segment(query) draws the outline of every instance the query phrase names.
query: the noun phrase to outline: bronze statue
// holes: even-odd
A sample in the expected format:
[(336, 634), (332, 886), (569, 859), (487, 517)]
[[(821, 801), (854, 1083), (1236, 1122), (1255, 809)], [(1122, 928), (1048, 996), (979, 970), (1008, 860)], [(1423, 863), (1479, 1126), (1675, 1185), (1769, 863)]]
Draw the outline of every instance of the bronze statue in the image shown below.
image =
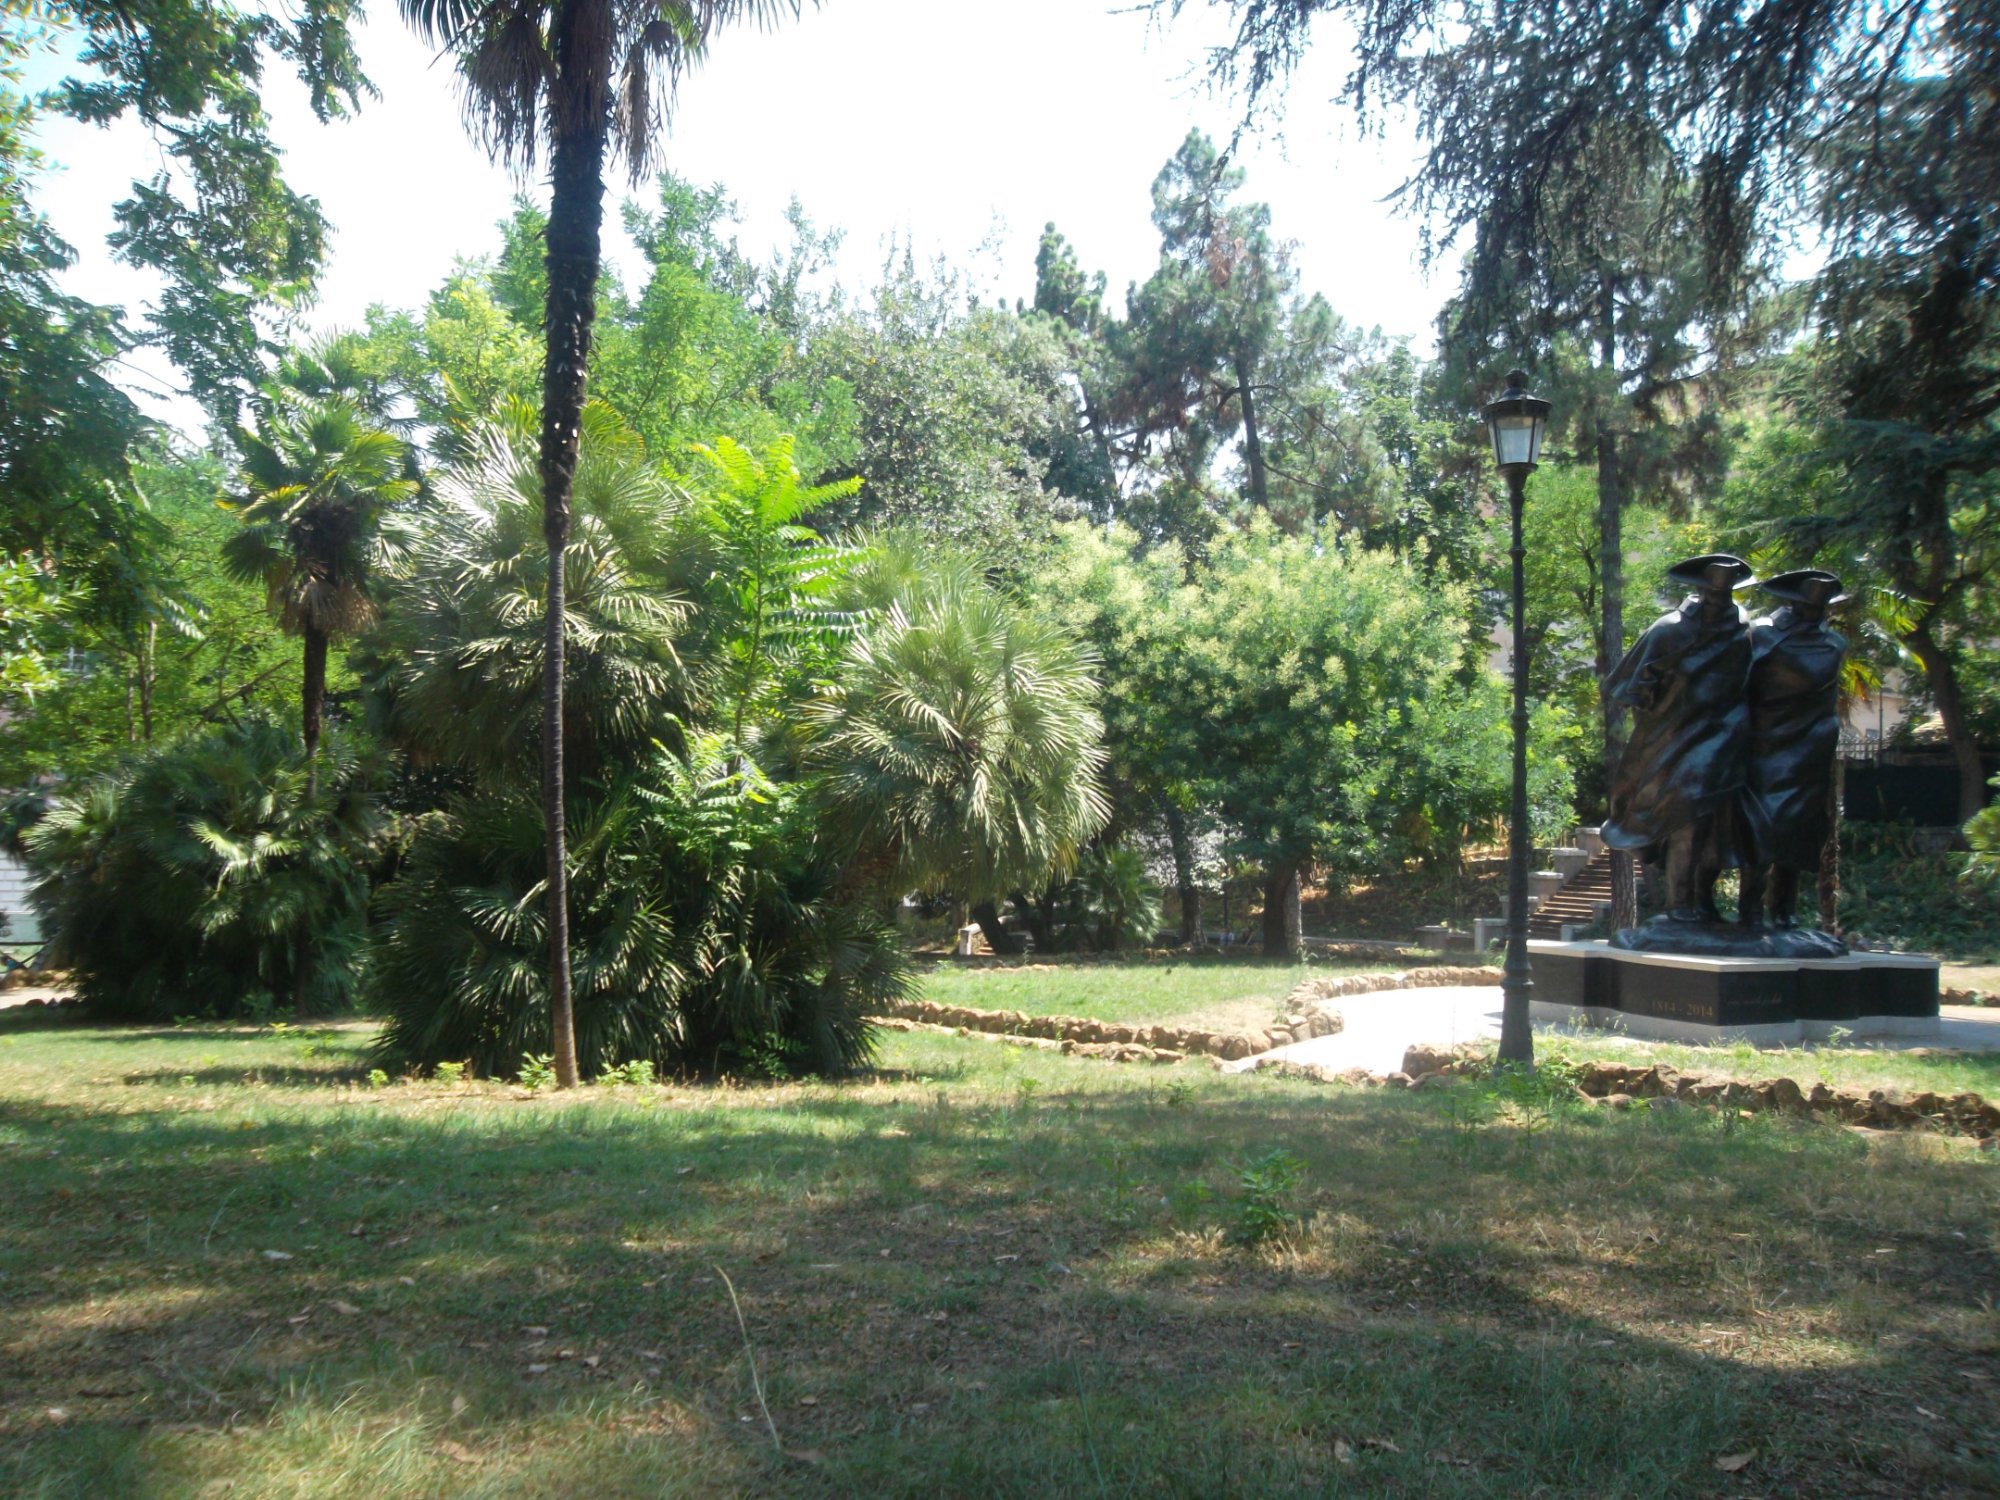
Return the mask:
[(1747, 686), (1753, 660), (1748, 617), (1732, 595), (1754, 581), (1750, 566), (1734, 556), (1715, 554), (1690, 559), (1669, 570), (1668, 578), (1693, 588), (1694, 594), (1650, 626), (1605, 679), (1603, 694), (1634, 709), (1634, 726), (1611, 782), (1609, 814), (1601, 833), (1611, 847), (1638, 851), (1649, 863), (1665, 863), (1667, 916), (1613, 936), (1614, 946), (1707, 952), (1714, 946), (1700, 934), (1721, 924), (1712, 893), (1720, 871), (1741, 859), (1735, 819), (1747, 779), (1751, 734)]
[(1747, 925), (1761, 925), (1767, 893), (1775, 950), (1793, 956), (1834, 956), (1847, 952), (1844, 944), (1828, 933), (1800, 928), (1796, 913), (1801, 873), (1817, 869), (1830, 826), (1829, 802), (1839, 735), (1839, 681), (1847, 646), (1845, 638), (1824, 623), (1827, 609), (1845, 599), (1838, 576), (1807, 568), (1768, 579), (1760, 587), (1785, 603), (1751, 626), (1752, 663), (1748, 688), (1751, 729), (1749, 773), (1742, 806), (1746, 854), (1738, 919)]

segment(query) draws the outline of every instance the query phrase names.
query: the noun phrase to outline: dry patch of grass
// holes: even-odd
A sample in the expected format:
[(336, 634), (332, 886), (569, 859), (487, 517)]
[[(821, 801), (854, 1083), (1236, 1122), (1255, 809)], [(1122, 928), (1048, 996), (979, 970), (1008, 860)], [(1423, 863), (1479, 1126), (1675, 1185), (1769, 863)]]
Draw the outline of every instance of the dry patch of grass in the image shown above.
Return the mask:
[(364, 1035), (44, 1030), (0, 1023), (0, 1161), (11, 1195), (0, 1237), (0, 1493), (34, 1496), (327, 1495), (1273, 1495), (1981, 1495), (2000, 1487), (2000, 1173), (1971, 1143), (1696, 1111), (1618, 1115), (1481, 1084), (1407, 1094), (1218, 1075), (1196, 1066), (1136, 1071), (920, 1033), (889, 1037), (882, 1072), (858, 1081), (743, 1088), (596, 1089), (558, 1099), (491, 1085), (365, 1087)]

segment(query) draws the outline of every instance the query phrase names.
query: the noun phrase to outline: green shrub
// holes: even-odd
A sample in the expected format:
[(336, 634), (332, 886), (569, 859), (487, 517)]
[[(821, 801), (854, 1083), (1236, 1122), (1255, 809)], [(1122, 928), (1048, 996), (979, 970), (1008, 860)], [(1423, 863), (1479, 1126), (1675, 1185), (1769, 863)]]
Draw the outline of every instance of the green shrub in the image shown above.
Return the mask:
[(1300, 1224), (1295, 1202), (1297, 1191), (1303, 1180), (1305, 1163), (1295, 1155), (1279, 1147), (1239, 1168), (1238, 1194), (1235, 1200), (1235, 1223), (1238, 1236), (1252, 1245), (1289, 1232)]
[[(2000, 800), (1995, 800), (1968, 821), (1965, 827), (1965, 834), (1972, 853), (1965, 872), (1966, 879), (1984, 889), (1989, 895), (2000, 891)], [(2000, 777), (1995, 777), (1988, 784), (2000, 791)]]
[[(774, 785), (717, 738), (692, 734), (688, 758), (664, 752), (625, 788), (573, 794), (569, 806), (572, 969), (579, 1065), (586, 1077), (643, 1059), (662, 1072), (836, 1073), (861, 1064), (873, 1047), (867, 1014), (908, 990), (908, 966), (889, 926), (865, 906), (837, 894), (838, 867), (821, 850), (813, 817), (795, 788)], [(542, 826), (538, 803), (523, 794), (470, 796), (421, 819), (399, 876), (382, 894), (376, 980), (389, 1023), (382, 1044), (386, 1058), (420, 1065), (469, 1057), (483, 1075), (509, 1077), (550, 1038)]]
[(1143, 853), (1129, 847), (1099, 845), (1084, 855), (1065, 892), (1068, 923), (1064, 946), (1111, 952), (1129, 946), (1151, 945), (1161, 924), (1161, 887), (1148, 875)]
[(349, 1008), (355, 993), (367, 936), (368, 860), (377, 825), (374, 796), (377, 762), (340, 736), (328, 736), (310, 766), (294, 733), (265, 719), (151, 750), (57, 803), (25, 839), (38, 880), (33, 897), (52, 934), (49, 962), (72, 973), (81, 999), (112, 1016), (166, 1021), (182, 1016), (266, 1016), (279, 1008), (324, 1014)]
[(649, 1087), (655, 1083), (655, 1069), (653, 1063), (646, 1059), (634, 1059), (605, 1071), (597, 1081), (601, 1084), (616, 1087)]
[(1950, 956), (1977, 956), (2000, 952), (2000, 903), (1994, 900), (1993, 887), (1980, 877), (1980, 855), (1941, 849), (1935, 836), (1906, 825), (1849, 823), (1842, 825), (1839, 922), (1845, 932), (1864, 935), (1871, 943)]
[(532, 1092), (537, 1092), (552, 1085), (556, 1081), (552, 1056), (545, 1054), (527, 1056), (519, 1061), (517, 1073), (518, 1081)]

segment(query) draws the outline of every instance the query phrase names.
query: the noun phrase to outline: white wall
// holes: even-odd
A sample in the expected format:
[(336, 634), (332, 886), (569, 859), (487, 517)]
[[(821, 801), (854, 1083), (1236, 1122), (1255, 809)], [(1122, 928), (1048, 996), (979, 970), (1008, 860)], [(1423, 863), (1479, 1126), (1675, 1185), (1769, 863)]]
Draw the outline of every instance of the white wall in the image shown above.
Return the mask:
[(33, 941), (40, 937), (40, 923), (28, 900), (28, 890), (31, 880), (27, 869), (12, 855), (0, 852), (0, 914), (6, 915), (7, 923), (4, 933), (0, 933), (0, 941), (13, 942)]

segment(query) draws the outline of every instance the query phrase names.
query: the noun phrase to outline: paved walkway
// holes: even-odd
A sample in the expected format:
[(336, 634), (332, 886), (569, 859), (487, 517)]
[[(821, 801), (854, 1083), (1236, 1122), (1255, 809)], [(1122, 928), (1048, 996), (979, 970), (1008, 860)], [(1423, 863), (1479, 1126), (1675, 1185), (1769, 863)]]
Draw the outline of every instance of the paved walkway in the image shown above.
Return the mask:
[[(1325, 1004), (1343, 1014), (1343, 1031), (1223, 1065), (1223, 1072), (1243, 1072), (1271, 1060), (1289, 1061), (1339, 1071), (1357, 1067), (1378, 1075), (1399, 1070), (1405, 1049), (1418, 1044), (1447, 1046), (1499, 1037), (1501, 993), (1497, 986), (1461, 986), (1391, 991), (1347, 997)], [(1981, 1052), (2000, 1052), (2000, 1008), (1944, 1006), (1936, 1035), (1918, 1038), (1878, 1038), (1854, 1045), (1858, 1048), (1902, 1050), (1921, 1046)], [(1537, 1025), (1537, 1035), (1561, 1034), (1571, 1028)]]
[(70, 991), (65, 988), (34, 987), (0, 991), (0, 1009), (27, 1004), (35, 1000), (50, 1002), (69, 998)]

